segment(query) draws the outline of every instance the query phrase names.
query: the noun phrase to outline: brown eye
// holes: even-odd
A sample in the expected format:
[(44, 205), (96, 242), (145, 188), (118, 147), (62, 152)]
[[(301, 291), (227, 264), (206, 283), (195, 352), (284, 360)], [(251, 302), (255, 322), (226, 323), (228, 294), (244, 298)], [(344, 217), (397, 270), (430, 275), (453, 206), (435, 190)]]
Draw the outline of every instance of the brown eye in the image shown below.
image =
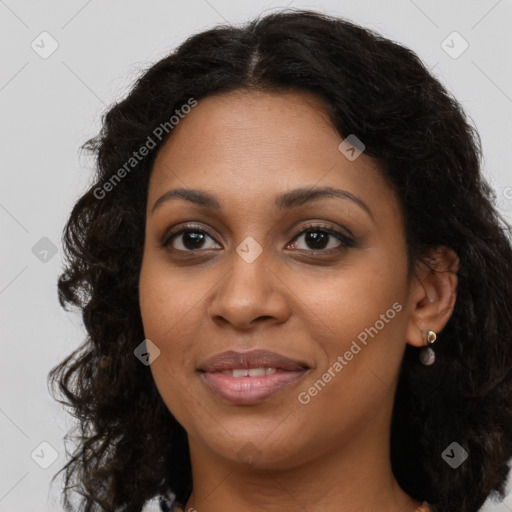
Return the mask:
[(294, 242), (294, 246), (301, 245), (303, 247), (294, 247), (298, 249), (311, 252), (331, 252), (331, 250), (342, 250), (348, 247), (352, 247), (355, 245), (354, 241), (347, 236), (331, 228), (323, 226), (309, 226), (296, 236), (294, 240), (297, 241), (303, 239), (303, 243)]
[[(324, 249), (328, 246), (330, 242), (332, 242), (333, 237), (329, 234), (321, 231), (311, 231), (304, 234), (305, 244), (310, 248), (315, 250)], [(336, 240), (333, 241), (336, 242)]]
[[(329, 254), (333, 252), (339, 252), (349, 247), (355, 246), (354, 240), (340, 232), (328, 227), (320, 225), (313, 225), (307, 227), (296, 236), (292, 244), (293, 248), (313, 254)], [(222, 248), (206, 231), (194, 226), (186, 226), (178, 231), (167, 236), (161, 246), (168, 247), (172, 250), (184, 252), (193, 252), (201, 250), (209, 250)]]
[[(203, 230), (191, 227), (182, 229), (168, 237), (162, 245), (167, 246), (171, 245), (173, 250), (182, 251), (192, 251), (202, 249), (209, 249), (218, 248), (218, 245), (210, 235)], [(208, 242), (209, 239), (213, 242)]]

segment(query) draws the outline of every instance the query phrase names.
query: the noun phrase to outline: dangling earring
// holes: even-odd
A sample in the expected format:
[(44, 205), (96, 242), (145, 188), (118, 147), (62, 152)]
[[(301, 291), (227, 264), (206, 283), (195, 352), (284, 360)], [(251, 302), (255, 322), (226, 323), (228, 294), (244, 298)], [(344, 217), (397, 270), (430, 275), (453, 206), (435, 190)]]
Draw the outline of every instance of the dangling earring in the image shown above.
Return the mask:
[[(426, 346), (421, 349), (420, 354), (420, 359), (421, 363), (427, 366), (432, 365), (435, 361), (435, 352), (430, 346)], [(437, 337), (435, 332), (431, 330), (428, 330), (426, 338), (427, 344), (433, 344), (436, 340)]]

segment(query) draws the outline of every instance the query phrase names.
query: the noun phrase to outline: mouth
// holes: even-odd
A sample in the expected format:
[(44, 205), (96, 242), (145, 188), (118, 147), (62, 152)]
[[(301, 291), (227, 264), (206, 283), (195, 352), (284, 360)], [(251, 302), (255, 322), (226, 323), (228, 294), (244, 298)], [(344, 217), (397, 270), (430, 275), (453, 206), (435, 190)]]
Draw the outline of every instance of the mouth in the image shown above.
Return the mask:
[(304, 376), (311, 369), (304, 361), (294, 360), (272, 352), (261, 350), (255, 350), (248, 352), (226, 351), (198, 365), (198, 371), (207, 388), (217, 396), (227, 402), (237, 405), (249, 405), (259, 403), (273, 396), (291, 386)]

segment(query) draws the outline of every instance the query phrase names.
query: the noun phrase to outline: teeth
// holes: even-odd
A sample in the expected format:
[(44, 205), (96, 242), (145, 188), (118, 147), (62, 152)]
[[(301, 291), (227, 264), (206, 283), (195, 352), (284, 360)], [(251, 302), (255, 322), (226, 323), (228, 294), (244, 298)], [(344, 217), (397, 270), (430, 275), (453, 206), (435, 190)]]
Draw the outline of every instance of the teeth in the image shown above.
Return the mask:
[(275, 374), (278, 370), (275, 368), (270, 368), (258, 367), (260, 368), (244, 369), (234, 369), (230, 371), (222, 372), (233, 377), (260, 377)]
[(265, 368), (252, 368), (254, 369), (249, 369), (248, 373), (250, 377), (258, 377), (265, 376)]

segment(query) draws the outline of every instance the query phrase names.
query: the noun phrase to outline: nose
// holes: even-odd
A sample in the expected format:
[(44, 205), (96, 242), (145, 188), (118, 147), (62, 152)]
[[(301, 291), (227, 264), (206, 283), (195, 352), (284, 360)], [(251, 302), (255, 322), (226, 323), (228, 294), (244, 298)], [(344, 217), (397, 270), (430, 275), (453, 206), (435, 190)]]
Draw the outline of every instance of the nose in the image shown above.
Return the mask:
[(269, 325), (273, 323), (277, 324), (285, 322), (290, 315), (290, 299), (287, 295), (287, 288), (274, 269), (270, 268), (268, 259), (264, 252), (252, 262), (246, 261), (235, 252), (233, 254), (231, 268), (221, 280), (212, 297), (208, 310), (210, 317), (216, 323), (224, 325), (229, 324), (241, 330), (250, 330), (263, 321)]

